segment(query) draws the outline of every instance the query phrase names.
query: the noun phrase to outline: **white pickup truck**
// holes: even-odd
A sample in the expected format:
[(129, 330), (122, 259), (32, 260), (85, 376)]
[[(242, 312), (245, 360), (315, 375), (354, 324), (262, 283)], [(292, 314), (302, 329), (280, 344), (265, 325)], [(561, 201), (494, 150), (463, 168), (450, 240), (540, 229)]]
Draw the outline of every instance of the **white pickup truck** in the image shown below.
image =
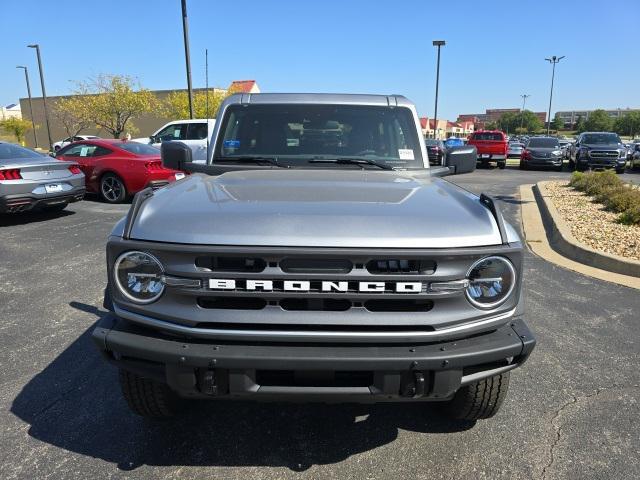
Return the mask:
[(136, 138), (131, 141), (153, 145), (159, 148), (162, 142), (171, 141), (179, 141), (189, 146), (193, 153), (193, 158), (195, 163), (205, 163), (207, 156), (207, 146), (213, 131), (215, 124), (215, 119), (191, 119), (189, 120), (178, 120), (170, 122), (166, 124), (149, 137)]

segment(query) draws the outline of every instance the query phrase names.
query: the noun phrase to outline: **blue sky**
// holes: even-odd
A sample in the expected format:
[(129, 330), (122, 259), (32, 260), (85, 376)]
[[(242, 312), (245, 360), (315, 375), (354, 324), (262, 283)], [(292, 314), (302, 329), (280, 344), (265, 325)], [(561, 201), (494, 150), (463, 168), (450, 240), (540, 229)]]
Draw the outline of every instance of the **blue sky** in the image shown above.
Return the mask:
[[(553, 55), (567, 55), (557, 68), (553, 111), (577, 108), (640, 108), (640, 64), (638, 60), (640, 0), (596, 0), (478, 1), (440, 2), (421, 0), (321, 0), (244, 0), (240, 1), (188, 0), (194, 86), (204, 86), (204, 49), (210, 49), (210, 85), (227, 86), (232, 79), (256, 79), (264, 92), (339, 92), (404, 94), (415, 102), (421, 115), (433, 116), (436, 52), (430, 41), (444, 38), (448, 44), (442, 49), (439, 116), (454, 119), (461, 113), (476, 113), (488, 108), (519, 107), (522, 93), (531, 94), (526, 107), (538, 111), (547, 110), (551, 68), (544, 58)], [(157, 90), (186, 87), (179, 0), (112, 0), (4, 1), (0, 3), (3, 43), (0, 67), (0, 104), (5, 105), (27, 95), (22, 71), (14, 68), (19, 64), (29, 66), (34, 96), (40, 95), (35, 52), (25, 46), (31, 42), (41, 44), (48, 95), (69, 94), (74, 82), (102, 72), (135, 75), (145, 87)]]

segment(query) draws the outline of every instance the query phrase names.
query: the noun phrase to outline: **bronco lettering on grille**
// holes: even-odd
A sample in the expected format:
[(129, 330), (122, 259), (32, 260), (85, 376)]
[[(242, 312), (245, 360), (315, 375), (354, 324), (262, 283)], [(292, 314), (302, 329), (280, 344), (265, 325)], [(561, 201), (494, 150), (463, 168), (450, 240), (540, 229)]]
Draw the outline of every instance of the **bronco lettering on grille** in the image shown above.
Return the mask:
[(342, 281), (275, 280), (261, 280), (209, 279), (209, 289), (218, 290), (259, 291), (309, 292), (347, 292), (351, 291), (366, 292), (381, 292), (390, 291), (409, 294), (423, 292), (423, 282), (393, 282), (371, 281), (354, 282)]

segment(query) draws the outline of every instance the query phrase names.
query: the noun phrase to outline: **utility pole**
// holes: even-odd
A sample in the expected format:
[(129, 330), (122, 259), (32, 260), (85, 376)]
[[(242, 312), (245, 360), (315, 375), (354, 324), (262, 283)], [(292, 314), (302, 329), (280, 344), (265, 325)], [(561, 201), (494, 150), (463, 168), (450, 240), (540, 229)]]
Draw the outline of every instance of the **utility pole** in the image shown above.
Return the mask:
[(438, 139), (438, 103), (439, 81), (440, 59), (440, 51), (441, 47), (445, 45), (445, 40), (434, 40), (432, 45), (437, 47), (437, 66), (436, 81), (435, 100), (434, 123), (434, 138)]
[(29, 102), (30, 115), (32, 123), (33, 134), (34, 138), (34, 144), (35, 148), (38, 148), (38, 145), (36, 131), (35, 122), (33, 114), (32, 102), (32, 98), (28, 73), (28, 70), (26, 66), (16, 66), (16, 68), (24, 70), (27, 89)]
[(521, 125), (520, 127), (522, 130), (523, 126), (524, 118), (524, 113), (525, 109), (526, 99), (532, 95), (527, 94), (523, 94), (521, 95), (520, 95), (523, 99), (521, 115)]
[(50, 128), (49, 115), (46, 100), (47, 99), (46, 94), (44, 78), (43, 70), (40, 51), (39, 44), (32, 44), (26, 46), (29, 48), (34, 48), (36, 49), (39, 71), (41, 86), (43, 102), (43, 106), (45, 115), (45, 121), (47, 129), (49, 148), (50, 152), (53, 148), (53, 145)]
[(553, 55), (551, 58), (546, 58), (544, 59), (552, 64), (552, 76), (550, 93), (549, 106), (547, 120), (547, 136), (550, 135), (551, 117), (551, 107), (552, 103), (553, 91), (555, 71), (555, 65), (566, 56), (562, 56), (558, 57)]
[(185, 54), (186, 69), (187, 77), (187, 81), (189, 104), (189, 108), (190, 118), (193, 119), (194, 117), (193, 104), (193, 96), (191, 74), (191, 68), (189, 44), (188, 31), (188, 24), (186, 0), (181, 0), (182, 14), (183, 34)]

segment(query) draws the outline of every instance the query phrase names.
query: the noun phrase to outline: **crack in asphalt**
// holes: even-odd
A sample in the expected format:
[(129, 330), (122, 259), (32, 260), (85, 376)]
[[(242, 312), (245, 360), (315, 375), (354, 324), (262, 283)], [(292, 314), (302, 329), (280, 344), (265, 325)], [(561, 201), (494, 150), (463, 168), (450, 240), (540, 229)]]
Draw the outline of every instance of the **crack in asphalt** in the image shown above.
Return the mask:
[(556, 412), (551, 421), (552, 425), (555, 430), (555, 438), (549, 448), (549, 460), (543, 468), (541, 475), (541, 479), (546, 479), (547, 473), (554, 463), (555, 461), (555, 449), (560, 442), (562, 436), (561, 432), (562, 426), (556, 423), (564, 411), (569, 407), (587, 399), (595, 397), (606, 391), (619, 389), (640, 388), (640, 385), (627, 385), (629, 386), (611, 385), (613, 386), (597, 388), (594, 392), (586, 395), (577, 396), (572, 393), (568, 393), (572, 398), (561, 406)]

